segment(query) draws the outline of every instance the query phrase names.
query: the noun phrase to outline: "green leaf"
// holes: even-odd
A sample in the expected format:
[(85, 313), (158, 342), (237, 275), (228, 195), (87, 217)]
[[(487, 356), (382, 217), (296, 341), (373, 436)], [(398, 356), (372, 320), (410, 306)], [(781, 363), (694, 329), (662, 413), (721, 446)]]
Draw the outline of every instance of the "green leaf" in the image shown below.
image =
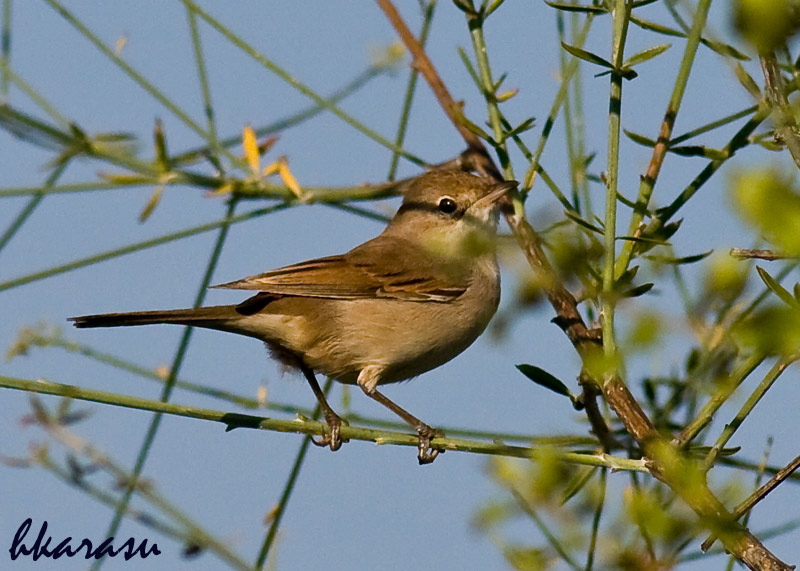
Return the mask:
[(724, 56), (728, 56), (741, 61), (751, 61), (750, 57), (731, 46), (720, 42), (708, 40), (702, 37), (700, 42), (713, 51)]
[(676, 221), (669, 223), (658, 229), (654, 233), (654, 238), (661, 240), (666, 241), (674, 235), (678, 230), (682, 224), (683, 218)]
[(49, 150), (59, 151), (73, 143), (73, 134), (41, 121), (34, 117), (12, 108), (6, 104), (0, 104), (0, 126), (18, 138)]
[(541, 368), (527, 364), (520, 364), (515, 366), (522, 374), (537, 384), (546, 388), (556, 393), (567, 397), (574, 401), (574, 398), (565, 384), (555, 377)]
[(617, 236), (616, 239), (619, 240), (623, 240), (643, 244), (650, 246), (659, 245), (666, 245), (669, 243), (666, 241), (661, 239), (653, 238), (642, 236)]
[(157, 185), (148, 201), (140, 214), (138, 218), (139, 222), (142, 223), (148, 219), (160, 202), (164, 187), (163, 185)]
[(649, 60), (661, 54), (671, 47), (671, 44), (664, 43), (654, 46), (641, 51), (631, 57), (623, 63), (623, 68), (631, 67)]
[[(646, 30), (673, 37), (687, 38), (687, 34), (682, 31), (642, 19), (638, 17), (631, 15), (630, 20), (634, 25)], [(729, 45), (701, 38), (701, 43), (713, 51), (724, 56), (728, 56), (741, 61), (750, 61), (750, 57)]]
[(564, 212), (566, 216), (579, 225), (593, 232), (603, 235), (604, 231), (600, 228), (596, 226), (585, 220), (573, 212), (566, 209)]
[(613, 70), (615, 66), (610, 62), (595, 54), (567, 44), (565, 42), (561, 42), (562, 47), (569, 53), (574, 56), (585, 61)]
[(646, 259), (662, 263), (676, 265), (682, 265), (695, 263), (704, 259), (713, 253), (713, 249), (709, 251), (699, 254), (682, 257), (645, 256)]
[(631, 283), (637, 274), (640, 266), (634, 266), (626, 270), (616, 281), (615, 286), (618, 290), (628, 285)]
[(493, 141), (492, 137), (488, 133), (482, 129), (477, 125), (470, 121), (462, 114), (461, 119), (462, 122), (465, 127), (474, 134), (483, 139), (487, 141)]
[(161, 172), (165, 172), (169, 171), (170, 167), (165, 136), (162, 123), (160, 120), (156, 120), (154, 131), (154, 141), (156, 153), (156, 162)]
[(596, 14), (603, 14), (608, 12), (604, 7), (588, 5), (579, 5), (570, 3), (554, 2), (547, 1), (544, 3), (553, 8), (569, 12), (578, 12)]
[(493, 87), (493, 91), (496, 92), (498, 91), (502, 84), (508, 76), (508, 75), (507, 71), (500, 76), (500, 78), (494, 83)]
[(623, 129), (624, 134), (635, 143), (647, 147), (651, 148), (655, 146), (656, 143), (657, 142), (640, 134), (630, 131), (626, 129)]
[(454, 5), (468, 15), (473, 16), (477, 15), (477, 12), (471, 4), (472, 3), (465, 0), (453, 0)]
[(258, 428), (263, 419), (261, 417), (237, 413), (225, 413), (220, 421), (226, 424), (225, 432), (228, 432), (238, 428)]
[(485, 11), (485, 15), (484, 18), (487, 18), (504, 3), (505, 0), (494, 0), (494, 2), (490, 5), (488, 7)]
[(800, 303), (800, 283), (796, 283), (794, 286), (793, 290), (795, 299)]
[[(701, 145), (694, 145), (672, 146), (668, 146), (667, 151), (677, 155), (687, 157), (693, 157), (697, 156), (706, 158), (712, 160), (723, 160), (729, 158), (729, 152), (711, 148)], [(645, 136), (625, 129), (622, 129), (626, 136), (634, 143), (650, 148), (656, 146), (656, 141)]]
[(646, 30), (669, 36), (685, 38), (686, 34), (681, 31), (663, 25), (648, 21), (638, 17), (631, 15), (630, 21), (639, 27)]
[[(627, 80), (631, 80), (637, 78), (638, 74), (635, 70), (623, 66), (617, 69), (616, 72), (623, 78)], [(595, 74), (594, 78), (600, 77), (612, 74), (616, 70), (608, 70)]]
[(760, 101), (762, 97), (761, 91), (760, 89), (752, 77), (743, 67), (738, 61), (734, 68), (735, 74), (740, 83), (745, 89), (756, 101)]
[(800, 302), (792, 296), (792, 294), (782, 286), (765, 270), (758, 266), (756, 268), (759, 275), (768, 288), (774, 293), (785, 303), (794, 308), (800, 308)]
[(621, 296), (625, 298), (632, 298), (641, 296), (650, 291), (654, 287), (654, 283), (645, 283), (630, 289), (622, 293)]
[(504, 140), (518, 135), (532, 128), (535, 122), (535, 117), (530, 117), (521, 123), (516, 127), (507, 132), (503, 136)]
[(702, 157), (711, 160), (724, 160), (730, 157), (730, 153), (729, 152), (700, 145), (686, 145), (682, 146), (669, 147), (668, 151), (677, 155), (687, 157)]
[(459, 47), (457, 51), (464, 65), (473, 81), (478, 89), (482, 89), (481, 81), (465, 50), (463, 48)]
[[(698, 446), (692, 446), (689, 451), (700, 456), (707, 456), (710, 451), (712, 450), (712, 446), (704, 445)], [(733, 456), (741, 450), (741, 446), (735, 446), (737, 447), (724, 448), (718, 451), (718, 456)]]

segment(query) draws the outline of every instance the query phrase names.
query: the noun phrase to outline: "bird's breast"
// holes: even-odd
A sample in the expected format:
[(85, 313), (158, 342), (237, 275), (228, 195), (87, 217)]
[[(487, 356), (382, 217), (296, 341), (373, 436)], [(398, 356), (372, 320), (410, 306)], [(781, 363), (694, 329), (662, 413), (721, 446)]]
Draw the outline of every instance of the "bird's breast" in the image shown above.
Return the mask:
[(499, 275), (494, 264), (489, 263), (477, 271), (465, 292), (455, 300), (447, 302), (377, 299), (336, 301), (335, 322), (336, 334), (327, 336), (324, 346), (309, 352), (309, 364), (318, 370), (343, 382), (354, 383), (361, 369), (367, 366), (380, 366), (383, 370), (379, 384), (402, 381), (421, 374), (445, 363), (464, 351), (485, 329), (497, 309), (500, 295)]

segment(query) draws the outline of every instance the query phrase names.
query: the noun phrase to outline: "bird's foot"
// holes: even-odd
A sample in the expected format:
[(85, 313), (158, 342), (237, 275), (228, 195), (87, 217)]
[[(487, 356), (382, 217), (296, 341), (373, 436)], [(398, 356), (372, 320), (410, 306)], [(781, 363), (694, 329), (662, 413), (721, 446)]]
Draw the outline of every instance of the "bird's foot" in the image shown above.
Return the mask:
[(340, 436), (340, 430), (341, 426), (348, 426), (349, 423), (331, 411), (330, 414), (326, 414), (326, 422), (328, 425), (329, 429), (328, 433), (317, 440), (312, 437), (312, 442), (316, 445), (322, 447), (329, 446), (332, 452), (338, 450), (344, 442), (348, 442), (349, 440)]
[(425, 424), (417, 427), (419, 437), (418, 454), (418, 461), (420, 465), (428, 464), (433, 462), (440, 452), (444, 453), (444, 450), (433, 449), (430, 445), (433, 438), (440, 438), (446, 436), (442, 430), (433, 428)]

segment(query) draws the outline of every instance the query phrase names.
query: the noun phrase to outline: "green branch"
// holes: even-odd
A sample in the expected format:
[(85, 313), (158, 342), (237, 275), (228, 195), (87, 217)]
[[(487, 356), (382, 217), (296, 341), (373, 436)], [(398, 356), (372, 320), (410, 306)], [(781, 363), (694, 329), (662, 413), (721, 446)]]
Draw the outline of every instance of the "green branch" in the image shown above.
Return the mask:
[(398, 147), (390, 141), (354, 118), (295, 78), (288, 72), (260, 53), (191, 0), (181, 0), (184, 4), (203, 19), (235, 46), (240, 49), (261, 65), (283, 80), (298, 91), (316, 102), (357, 130), (388, 149), (419, 165), (426, 165), (425, 161)]
[[(650, 164), (646, 173), (641, 179), (639, 192), (627, 235), (634, 236), (647, 210), (655, 184), (660, 172), (666, 152), (669, 146), (673, 128), (679, 111), (706, 21), (708, 12), (711, 4), (711, 0), (700, 0), (687, 41), (683, 57), (663, 121), (657, 143), (654, 148)], [(619, 276), (626, 271), (636, 243), (631, 241), (623, 244), (622, 250), (616, 264), (615, 275)]]
[[(4, 388), (42, 394), (46, 394), (116, 406), (222, 423), (230, 430), (237, 428), (246, 428), (298, 434), (322, 436), (328, 432), (327, 424), (299, 417), (291, 420), (278, 419), (220, 411), (112, 393), (40, 380), (26, 380), (0, 375), (0, 388)], [(489, 455), (525, 458), (537, 458), (539, 447), (510, 446), (501, 443), (445, 437), (434, 439), (430, 446), (445, 451), (450, 450)], [(371, 442), (382, 445), (392, 445), (418, 447), (419, 435), (410, 433), (349, 426), (342, 426), (341, 433), (342, 438)], [(607, 454), (588, 454), (562, 451), (558, 456), (561, 461), (578, 465), (605, 467), (616, 470), (648, 472), (645, 461), (615, 457)]]
[(234, 217), (200, 225), (152, 239), (118, 248), (67, 263), (0, 283), (0, 291), (11, 289), (23, 285), (121, 256), (216, 229), (228, 224), (232, 224), (252, 219), (289, 207), (289, 204), (279, 204), (270, 207), (251, 211)]

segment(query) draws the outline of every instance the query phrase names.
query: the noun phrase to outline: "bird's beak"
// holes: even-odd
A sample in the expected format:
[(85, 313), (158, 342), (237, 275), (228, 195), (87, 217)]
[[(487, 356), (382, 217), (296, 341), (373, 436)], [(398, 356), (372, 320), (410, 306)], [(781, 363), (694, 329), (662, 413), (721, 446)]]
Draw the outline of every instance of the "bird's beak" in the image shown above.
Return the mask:
[(472, 208), (476, 208), (480, 209), (488, 205), (495, 203), (508, 193), (510, 191), (518, 186), (518, 181), (504, 181), (493, 186), (494, 187), (489, 193), (473, 203)]

